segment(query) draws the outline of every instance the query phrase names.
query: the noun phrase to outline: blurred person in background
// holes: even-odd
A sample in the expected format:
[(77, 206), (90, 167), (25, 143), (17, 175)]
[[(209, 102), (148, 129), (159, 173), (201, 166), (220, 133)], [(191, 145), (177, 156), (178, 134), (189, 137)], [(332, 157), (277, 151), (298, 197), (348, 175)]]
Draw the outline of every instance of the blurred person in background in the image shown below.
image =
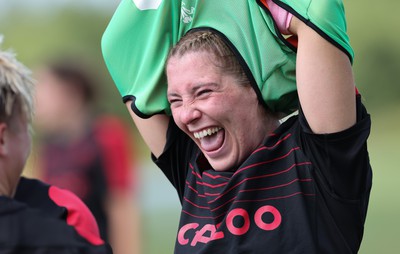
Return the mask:
[(103, 238), (109, 240), (115, 253), (121, 254), (128, 253), (137, 253), (139, 248), (138, 219), (138, 213), (134, 204), (135, 199), (132, 188), (132, 172), (134, 165), (130, 135), (122, 120), (115, 116), (107, 115), (97, 116), (94, 111), (95, 93), (99, 88), (94, 85), (98, 85), (88, 67), (84, 65), (76, 59), (60, 58), (50, 62), (38, 71), (37, 103), (36, 126), (39, 134), (38, 147), (38, 169), (41, 179), (50, 184), (70, 190), (83, 200), (95, 216)]
[(16, 60), (13, 53), (5, 51), (0, 51), (0, 252), (10, 254), (39, 253), (76, 253), (89, 254), (112, 253), (110, 247), (100, 238), (98, 226), (93, 216), (83, 202), (69, 191), (63, 190), (56, 187), (47, 185), (37, 180), (20, 177), (31, 149), (31, 140), (30, 125), (33, 113), (33, 94), (34, 86), (30, 70)]

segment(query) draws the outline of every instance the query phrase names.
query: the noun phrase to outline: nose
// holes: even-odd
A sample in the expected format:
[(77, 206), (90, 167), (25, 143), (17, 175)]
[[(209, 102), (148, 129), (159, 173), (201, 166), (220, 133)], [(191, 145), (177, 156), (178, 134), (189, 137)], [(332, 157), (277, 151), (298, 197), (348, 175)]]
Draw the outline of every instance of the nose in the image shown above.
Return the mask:
[(180, 113), (180, 120), (183, 124), (187, 125), (194, 122), (195, 121), (200, 118), (201, 114), (201, 112), (192, 104), (187, 104), (182, 106)]

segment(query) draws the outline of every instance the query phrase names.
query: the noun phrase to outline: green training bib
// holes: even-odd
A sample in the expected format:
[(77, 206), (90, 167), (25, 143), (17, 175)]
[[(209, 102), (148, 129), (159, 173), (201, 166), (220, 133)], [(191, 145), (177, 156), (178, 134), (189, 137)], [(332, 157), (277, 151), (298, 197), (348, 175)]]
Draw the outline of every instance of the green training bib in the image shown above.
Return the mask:
[[(296, 55), (294, 47), (287, 43), (277, 30), (267, 8), (260, 1), (250, 0), (181, 0), (122, 0), (111, 20), (102, 38), (102, 50), (106, 65), (124, 101), (133, 100), (132, 109), (139, 117), (146, 118), (158, 113), (170, 114), (169, 104), (167, 100), (167, 83), (164, 69), (165, 62), (170, 48), (176, 44), (182, 36), (192, 29), (213, 29), (224, 35), (238, 55), (246, 63), (244, 67), (260, 100), (274, 112), (288, 112), (297, 109), (298, 103), (295, 74), (295, 65)], [(346, 26), (343, 6), (341, 0), (276, 0), (275, 2), (305, 21), (322, 35), (341, 49), (352, 59), (353, 55), (346, 33)]]

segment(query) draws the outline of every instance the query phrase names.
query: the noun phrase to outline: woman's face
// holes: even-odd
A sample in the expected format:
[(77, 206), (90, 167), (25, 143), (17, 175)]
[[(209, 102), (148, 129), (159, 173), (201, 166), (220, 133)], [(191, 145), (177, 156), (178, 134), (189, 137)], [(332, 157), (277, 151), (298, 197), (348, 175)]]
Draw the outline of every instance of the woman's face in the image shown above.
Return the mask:
[(215, 170), (221, 171), (233, 169), (241, 164), (262, 142), (268, 133), (270, 127), (266, 112), (259, 103), (256, 95), (252, 87), (238, 84), (232, 76), (224, 75), (213, 63), (209, 54), (205, 52), (190, 52), (181, 57), (172, 57), (168, 62), (167, 68), (168, 86), (168, 99), (170, 103), (173, 117), (177, 125), (181, 129), (194, 140)]

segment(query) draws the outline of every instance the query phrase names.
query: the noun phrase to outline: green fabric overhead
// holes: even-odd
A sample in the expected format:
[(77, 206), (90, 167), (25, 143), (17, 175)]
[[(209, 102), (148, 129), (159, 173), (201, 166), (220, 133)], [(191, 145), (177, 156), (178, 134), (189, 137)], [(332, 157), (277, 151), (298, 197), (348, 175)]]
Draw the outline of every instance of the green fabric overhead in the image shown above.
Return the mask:
[[(111, 20), (102, 38), (102, 50), (105, 61), (111, 75), (124, 101), (133, 100), (132, 109), (139, 116), (145, 118), (157, 113), (170, 113), (169, 105), (166, 97), (167, 85), (164, 69), (165, 61), (169, 50), (181, 37), (193, 28), (211, 28), (223, 34), (240, 55), (246, 64), (245, 68), (248, 72), (259, 98), (273, 111), (289, 112), (297, 108), (297, 96), (295, 80), (295, 51), (285, 43), (281, 35), (276, 33), (275, 26), (268, 10), (257, 1), (253, 0), (230, 1), (226, 0), (181, 0), (122, 0)], [(304, 20), (309, 20), (345, 49), (347, 54), (352, 56), (352, 51), (344, 32), (341, 36), (337, 36), (337, 31), (345, 31), (345, 22), (342, 8), (338, 8), (332, 15), (329, 2), (337, 2), (330, 0), (302, 1), (281, 1), (285, 7), (298, 15), (302, 15)], [(325, 8), (323, 12), (329, 16), (315, 14), (321, 6)], [(325, 5), (313, 5), (313, 2), (325, 1)]]
[(353, 61), (354, 55), (353, 49), (350, 47), (349, 38), (347, 34), (347, 28), (344, 8), (342, 0), (272, 0), (283, 8), (294, 14), (307, 23), (323, 36), (347, 54), (350, 60)]

